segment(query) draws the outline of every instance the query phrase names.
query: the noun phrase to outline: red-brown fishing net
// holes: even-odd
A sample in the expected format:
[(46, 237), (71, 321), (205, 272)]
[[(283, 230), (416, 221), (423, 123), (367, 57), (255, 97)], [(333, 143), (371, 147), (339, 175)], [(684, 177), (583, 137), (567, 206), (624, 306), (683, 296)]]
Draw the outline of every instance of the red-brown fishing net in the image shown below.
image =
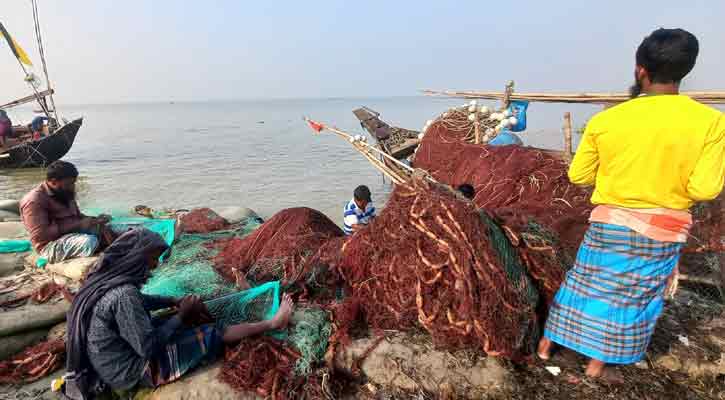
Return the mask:
[(5, 361), (0, 362), (0, 383), (14, 384), (29, 383), (37, 380), (53, 372), (62, 367), (65, 357), (65, 342), (61, 339), (50, 341), (46, 341), (27, 348), (22, 352)]
[(199, 208), (193, 210), (190, 212), (185, 214), (180, 217), (180, 225), (182, 233), (207, 233), (225, 229), (229, 226), (228, 222), (209, 208)]
[[(448, 347), (477, 346), (489, 353), (513, 357), (530, 352), (539, 334), (539, 319), (536, 314), (539, 299), (534, 285), (501, 228), (487, 214), (448, 190), (421, 180), (413, 180), (409, 184), (397, 186), (382, 213), (366, 228), (345, 243), (337, 269), (351, 288), (351, 295), (359, 301), (369, 327), (404, 330), (419, 326), (427, 330), (437, 344)], [(558, 287), (560, 281), (550, 283), (550, 287)]]
[[(687, 275), (702, 277), (710, 280), (716, 285), (722, 285), (725, 280), (725, 193), (722, 193), (716, 200), (694, 205), (693, 210), (693, 226), (679, 266), (680, 272)], [(720, 290), (711, 290), (712, 293), (722, 297)]]
[(691, 237), (687, 245), (688, 251), (700, 251), (725, 252), (725, 193), (721, 193), (719, 197), (714, 200), (695, 205), (693, 209), (693, 227), (691, 233)]
[(470, 131), (465, 125), (449, 123), (439, 119), (428, 128), (415, 157), (413, 166), (426, 170), (438, 181), (455, 187), (465, 183), (473, 185), (476, 193), (475, 202), (477, 206), (504, 216), (511, 213), (531, 218), (555, 232), (570, 253), (575, 253), (587, 228), (587, 222), (592, 206), (589, 201), (592, 190), (572, 185), (567, 178), (567, 164), (557, 155), (538, 149), (519, 146), (485, 146), (468, 143), (463, 140)]
[(282, 280), (284, 284), (291, 284), (308, 277), (313, 259), (319, 258), (317, 254), (320, 247), (332, 238), (342, 238), (343, 234), (342, 230), (323, 214), (310, 208), (302, 207), (282, 210), (245, 238), (224, 239), (217, 242), (217, 247), (220, 251), (215, 259), (215, 267), (227, 280), (235, 280), (235, 270), (255, 282), (263, 282), (273, 280)]
[(264, 337), (256, 339), (242, 341), (236, 348), (227, 350), (220, 376), (221, 380), (240, 392), (254, 392), (262, 397), (281, 400), (302, 398), (311, 399), (321, 399), (325, 398), (320, 380), (315, 376), (306, 377), (302, 376), (296, 376), (293, 372), (296, 360), (301, 356), (285, 343), (268, 337)]
[(0, 303), (0, 308), (10, 307), (18, 307), (24, 304), (29, 300), (36, 304), (42, 304), (46, 302), (60, 294), (62, 294), (64, 298), (70, 302), (72, 302), (73, 296), (65, 286), (57, 284), (53, 281), (48, 281), (30, 292), (19, 294), (13, 298)]

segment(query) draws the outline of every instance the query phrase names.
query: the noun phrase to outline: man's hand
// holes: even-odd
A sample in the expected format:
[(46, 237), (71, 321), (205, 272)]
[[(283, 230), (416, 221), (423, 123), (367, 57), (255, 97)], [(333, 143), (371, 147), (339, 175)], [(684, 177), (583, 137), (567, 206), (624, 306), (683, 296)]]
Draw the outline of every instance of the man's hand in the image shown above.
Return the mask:
[(98, 224), (103, 225), (108, 224), (111, 220), (112, 219), (111, 216), (104, 214), (102, 214), (95, 218), (98, 222)]
[(351, 226), (351, 228), (353, 232), (357, 232), (362, 229), (366, 227), (368, 225), (365, 223), (359, 223)]
[(78, 226), (80, 230), (89, 230), (95, 226), (97, 225), (96, 219), (92, 217), (83, 217), (80, 221)]
[(201, 300), (199, 296), (193, 295), (182, 297), (178, 304), (179, 314), (184, 325), (196, 325), (212, 321), (213, 319), (209, 313), (205, 305)]

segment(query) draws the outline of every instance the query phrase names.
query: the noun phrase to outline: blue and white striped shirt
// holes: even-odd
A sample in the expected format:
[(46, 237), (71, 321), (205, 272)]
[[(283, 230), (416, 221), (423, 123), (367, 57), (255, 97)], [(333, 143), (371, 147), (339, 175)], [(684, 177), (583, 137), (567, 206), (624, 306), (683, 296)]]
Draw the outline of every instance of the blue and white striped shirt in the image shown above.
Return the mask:
[(376, 215), (376, 210), (372, 202), (368, 203), (364, 211), (359, 208), (353, 199), (344, 207), (343, 220), (343, 230), (346, 235), (350, 235), (353, 233), (352, 226), (358, 224), (368, 224), (369, 220)]

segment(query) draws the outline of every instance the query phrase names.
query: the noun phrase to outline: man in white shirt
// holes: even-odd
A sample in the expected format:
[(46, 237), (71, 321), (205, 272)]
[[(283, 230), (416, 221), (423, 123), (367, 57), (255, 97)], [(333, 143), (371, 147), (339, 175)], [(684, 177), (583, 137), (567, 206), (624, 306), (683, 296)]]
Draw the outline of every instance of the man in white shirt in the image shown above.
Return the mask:
[(371, 199), (371, 194), (369, 189), (366, 185), (361, 185), (354, 190), (353, 199), (345, 206), (343, 216), (343, 230), (346, 235), (350, 235), (357, 231), (369, 223), (369, 221), (375, 217), (376, 211)]

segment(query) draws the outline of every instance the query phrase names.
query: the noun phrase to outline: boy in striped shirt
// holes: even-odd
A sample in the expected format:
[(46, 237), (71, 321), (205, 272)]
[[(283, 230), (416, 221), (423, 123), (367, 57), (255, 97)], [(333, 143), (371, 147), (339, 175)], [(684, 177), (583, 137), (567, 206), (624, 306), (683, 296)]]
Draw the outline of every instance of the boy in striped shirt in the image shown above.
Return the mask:
[(376, 211), (371, 199), (371, 194), (369, 188), (364, 185), (359, 185), (354, 191), (352, 200), (345, 206), (343, 216), (343, 230), (346, 235), (350, 235), (357, 231), (369, 223), (376, 215)]

